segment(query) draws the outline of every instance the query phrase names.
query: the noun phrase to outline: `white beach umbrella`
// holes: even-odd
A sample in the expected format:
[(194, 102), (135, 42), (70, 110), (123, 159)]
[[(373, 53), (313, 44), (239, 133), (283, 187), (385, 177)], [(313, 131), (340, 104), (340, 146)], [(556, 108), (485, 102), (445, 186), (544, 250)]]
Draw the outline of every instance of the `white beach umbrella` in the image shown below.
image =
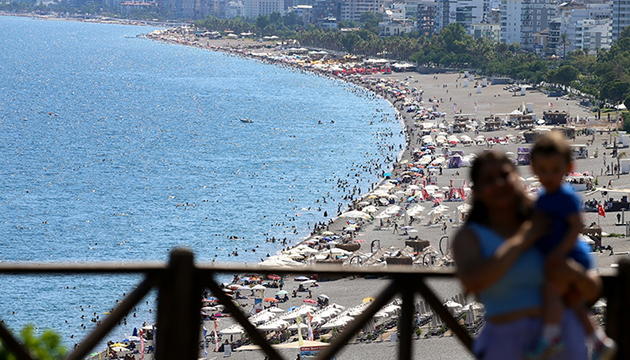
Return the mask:
[(340, 217), (353, 218), (359, 218), (369, 220), (372, 218), (370, 215), (364, 212), (356, 210), (352, 210), (354, 211), (351, 211), (341, 214)]
[[(296, 330), (298, 329), (298, 325), (297, 323), (292, 325), (287, 328), (289, 330)], [(299, 325), (301, 329), (306, 329), (309, 327), (305, 324), (303, 323), (299, 323), (301, 324)]]

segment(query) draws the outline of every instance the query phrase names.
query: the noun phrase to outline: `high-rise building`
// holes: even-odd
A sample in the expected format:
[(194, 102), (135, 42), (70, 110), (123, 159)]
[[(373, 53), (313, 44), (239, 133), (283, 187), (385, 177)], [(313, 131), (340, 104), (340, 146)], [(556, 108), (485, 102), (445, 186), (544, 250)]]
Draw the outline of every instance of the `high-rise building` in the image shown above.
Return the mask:
[(620, 34), (625, 27), (630, 26), (630, 1), (624, 0), (613, 0), (612, 3), (613, 8), (612, 31), (612, 40), (614, 41), (618, 39)]
[(435, 9), (434, 32), (438, 33), (452, 23), (456, 22), (457, 6), (457, 0), (438, 0)]
[(434, 32), (435, 10), (436, 6), (436, 2), (432, 1), (429, 1), (418, 4), (417, 23), (417, 28), (418, 33), (424, 36), (431, 36)]
[(313, 18), (316, 23), (319, 21), (326, 28), (332, 27), (331, 23), (334, 18), (334, 27), (336, 27), (336, 23), (339, 18), (340, 20), (341, 8), (341, 2), (338, 0), (319, 0), (314, 2), (312, 12)]
[(551, 0), (501, 0), (501, 4), (500, 8), (501, 12), (501, 41), (508, 44), (515, 43), (519, 43), (523, 49), (532, 51), (542, 46), (534, 42), (534, 35), (549, 27), (549, 22), (555, 15), (555, 3)]
[(262, 15), (270, 14), (274, 12), (283, 13), (284, 4), (284, 0), (244, 0), (245, 13), (245, 17), (250, 18), (256, 18)]
[(340, 20), (344, 21), (351, 20), (359, 22), (362, 14), (366, 12), (373, 12), (375, 13), (384, 11), (384, 6), (385, 0), (341, 0), (341, 9)]

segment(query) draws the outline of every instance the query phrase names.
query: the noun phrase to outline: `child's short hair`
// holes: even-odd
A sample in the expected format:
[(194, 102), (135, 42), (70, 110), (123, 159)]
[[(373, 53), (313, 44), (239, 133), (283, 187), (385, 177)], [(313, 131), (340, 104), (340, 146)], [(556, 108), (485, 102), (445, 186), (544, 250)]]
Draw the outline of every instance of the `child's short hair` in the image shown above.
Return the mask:
[(550, 131), (538, 139), (534, 145), (530, 155), (533, 162), (538, 156), (547, 156), (560, 155), (565, 160), (568, 165), (572, 160), (572, 150), (563, 133), (559, 131)]

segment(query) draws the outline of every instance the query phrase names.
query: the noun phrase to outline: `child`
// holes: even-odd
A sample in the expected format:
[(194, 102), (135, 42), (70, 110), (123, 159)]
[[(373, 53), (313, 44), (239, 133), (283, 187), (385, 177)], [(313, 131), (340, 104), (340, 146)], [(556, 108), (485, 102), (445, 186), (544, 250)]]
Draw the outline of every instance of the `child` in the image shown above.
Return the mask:
[[(531, 161), (533, 173), (537, 175), (544, 188), (540, 193), (536, 205), (536, 211), (543, 212), (550, 222), (550, 231), (538, 241), (537, 246), (547, 259), (547, 279), (543, 289), (543, 329), (541, 338), (529, 355), (530, 359), (545, 358), (562, 349), (561, 334), (561, 325), (564, 306), (562, 298), (573, 284), (563, 279), (555, 272), (558, 265), (570, 258), (587, 270), (591, 269), (588, 251), (584, 242), (578, 241), (578, 237), (583, 227), (581, 216), (581, 200), (568, 184), (563, 182), (564, 176), (573, 170), (572, 151), (561, 132), (552, 131), (538, 139), (531, 152)], [(575, 311), (593, 345), (593, 359), (603, 360), (612, 358), (616, 351), (616, 344), (600, 330), (596, 331), (588, 316), (586, 309), (582, 306), (576, 306)]]

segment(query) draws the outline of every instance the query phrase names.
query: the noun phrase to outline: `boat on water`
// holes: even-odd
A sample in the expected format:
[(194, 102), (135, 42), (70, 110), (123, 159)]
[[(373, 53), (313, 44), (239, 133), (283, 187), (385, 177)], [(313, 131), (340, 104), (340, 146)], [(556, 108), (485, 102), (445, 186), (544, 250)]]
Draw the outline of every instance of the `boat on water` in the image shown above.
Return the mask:
[(254, 121), (248, 118), (241, 118), (240, 121), (244, 123), (253, 123)]

